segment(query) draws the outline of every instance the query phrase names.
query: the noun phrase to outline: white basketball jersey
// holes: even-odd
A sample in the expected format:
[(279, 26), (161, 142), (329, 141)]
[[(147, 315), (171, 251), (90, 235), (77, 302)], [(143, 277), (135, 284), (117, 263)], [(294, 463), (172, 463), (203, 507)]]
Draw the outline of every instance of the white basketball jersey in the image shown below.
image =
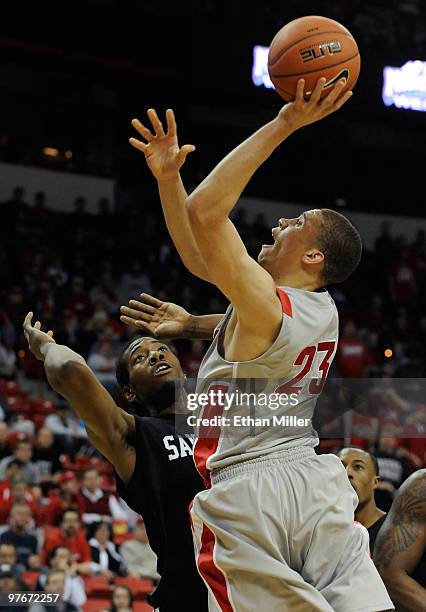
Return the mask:
[(198, 469), (209, 487), (209, 472), (238, 462), (263, 456), (293, 446), (314, 446), (318, 444), (318, 437), (311, 423), (317, 398), (323, 387), (337, 347), (338, 335), (338, 315), (335, 303), (327, 291), (313, 292), (287, 287), (279, 287), (277, 291), (283, 310), (282, 325), (276, 340), (261, 356), (245, 362), (229, 362), (220, 355), (225, 329), (232, 312), (232, 306), (229, 307), (215, 337), (204, 358), (199, 370), (196, 391), (198, 395), (197, 428), (197, 439), (194, 450), (194, 459)]

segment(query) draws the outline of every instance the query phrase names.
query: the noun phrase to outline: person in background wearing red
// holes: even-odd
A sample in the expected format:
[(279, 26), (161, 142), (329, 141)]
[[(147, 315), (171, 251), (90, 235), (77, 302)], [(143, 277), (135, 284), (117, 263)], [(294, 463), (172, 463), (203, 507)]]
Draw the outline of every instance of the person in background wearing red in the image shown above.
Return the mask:
[(86, 526), (103, 521), (112, 522), (112, 510), (110, 504), (111, 495), (104, 492), (100, 486), (100, 476), (97, 469), (88, 467), (83, 473), (81, 490), (78, 497), (82, 515), (82, 521)]
[(65, 471), (59, 478), (58, 482), (60, 486), (60, 490), (59, 493), (53, 495), (52, 499), (46, 507), (45, 512), (45, 524), (47, 525), (58, 526), (61, 522), (65, 510), (72, 508), (77, 508), (80, 514), (84, 511), (78, 494), (79, 485), (75, 474), (71, 471)]
[(339, 340), (338, 348), (336, 358), (337, 366), (339, 373), (342, 378), (361, 378), (365, 375), (366, 369), (372, 362), (371, 356), (365, 343), (360, 337), (353, 320), (348, 320), (344, 327), (343, 333)]
[(58, 546), (66, 546), (71, 552), (72, 556), (72, 560), (78, 563), (80, 573), (87, 574), (92, 574), (92, 558), (90, 548), (84, 532), (80, 528), (79, 510), (69, 509), (64, 512), (61, 523), (60, 528), (47, 533), (41, 555), (42, 564), (46, 565), (49, 553), (52, 549)]

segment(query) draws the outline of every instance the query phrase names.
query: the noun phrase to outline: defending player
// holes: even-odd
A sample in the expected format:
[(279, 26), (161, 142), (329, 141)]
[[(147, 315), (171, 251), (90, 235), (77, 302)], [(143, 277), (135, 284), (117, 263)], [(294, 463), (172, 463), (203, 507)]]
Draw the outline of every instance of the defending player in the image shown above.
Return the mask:
[(398, 610), (402, 612), (426, 612), (426, 469), (421, 469), (410, 476), (400, 487), (393, 502), (384, 524), (378, 534), (374, 551), (374, 560)]
[[(38, 322), (31, 326), (32, 312), (25, 318), (24, 331), (30, 348), (37, 359), (43, 361), (48, 380), (53, 389), (69, 401), (78, 416), (83, 420), (91, 442), (114, 466), (116, 473), (117, 491), (130, 507), (143, 516), (150, 544), (158, 558), (157, 569), (162, 578), (149, 603), (162, 612), (175, 611), (180, 603), (185, 610), (196, 612), (207, 610), (207, 592), (196, 570), (194, 561), (192, 537), (188, 519), (188, 505), (194, 496), (202, 487), (201, 479), (195, 469), (192, 457), (192, 440), (186, 436), (177, 436), (175, 428), (175, 413), (185, 409), (184, 377), (178, 360), (166, 344), (149, 337), (140, 337), (132, 340), (124, 349), (117, 366), (117, 379), (127, 400), (133, 405), (136, 415), (132, 416), (117, 406), (110, 395), (99, 382), (82, 357), (67, 347), (55, 344), (52, 332), (43, 333)], [(141, 417), (147, 410), (151, 416)]]
[[(187, 199), (176, 168), (163, 179), (151, 166), (151, 155), (155, 155), (156, 143), (177, 135), (167, 112), (169, 130), (166, 135), (153, 109), (149, 112), (154, 134), (139, 122), (136, 126), (147, 143), (132, 141), (143, 152), (157, 180), (169, 230), (173, 200), (178, 214), (170, 233), (185, 262), (191, 252), (192, 272), (216, 285), (232, 303), (199, 370), (197, 392), (208, 393), (215, 384), (231, 396), (242, 381), (264, 381), (263, 395), (296, 393), (297, 408), (279, 407), (274, 416), (296, 415), (305, 419), (305, 426), (273, 427), (267, 425), (200, 429), (193, 457), (208, 489), (195, 496), (191, 514), (194, 527), (198, 568), (210, 590), (210, 610), (268, 610), (375, 611), (392, 609), (392, 604), (368, 553), (368, 534), (362, 526), (352, 524), (357, 499), (339, 459), (333, 455), (317, 456), (313, 448), (319, 441), (310, 423), (317, 398), (323, 386), (337, 346), (338, 322), (336, 306), (324, 286), (344, 281), (358, 265), (362, 244), (357, 231), (344, 216), (328, 209), (308, 211), (296, 219), (282, 219), (272, 231), (274, 244), (263, 246), (256, 262), (249, 256), (229, 216), (250, 177), (271, 154), (293, 132), (336, 111), (349, 99), (351, 92), (340, 95), (345, 83), (339, 82), (325, 99), (319, 100), (325, 80), (320, 78), (308, 102), (304, 98), (304, 82), (300, 79), (295, 102), (286, 105), (275, 118), (230, 153)], [(253, 412), (253, 405), (232, 405), (231, 415), (239, 418)], [(224, 407), (205, 406), (198, 415), (206, 418), (223, 413)], [(260, 409), (256, 405), (256, 417), (272, 417), (267, 405)], [(175, 151), (182, 164), (188, 149), (179, 149), (176, 142)]]

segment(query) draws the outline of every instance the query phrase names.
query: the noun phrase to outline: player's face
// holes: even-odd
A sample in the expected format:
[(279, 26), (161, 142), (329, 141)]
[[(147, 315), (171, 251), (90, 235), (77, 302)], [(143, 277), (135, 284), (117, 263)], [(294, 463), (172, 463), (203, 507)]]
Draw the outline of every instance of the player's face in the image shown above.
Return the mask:
[(137, 397), (141, 399), (158, 391), (167, 383), (174, 381), (183, 381), (184, 376), (178, 359), (167, 345), (157, 340), (149, 338), (139, 338), (129, 346), (126, 352), (129, 374), (129, 379), (131, 386), (135, 389)]
[(266, 269), (274, 275), (276, 265), (283, 266), (288, 270), (296, 269), (302, 265), (302, 259), (307, 250), (313, 246), (319, 227), (321, 212), (320, 210), (311, 210), (305, 212), (298, 217), (293, 219), (281, 218), (278, 222), (278, 226), (272, 229), (273, 244), (267, 245), (263, 245), (258, 257), (258, 262)]
[(369, 455), (363, 451), (358, 449), (344, 449), (339, 456), (347, 472), (348, 477), (351, 484), (358, 496), (359, 502), (358, 509), (374, 497), (374, 489), (377, 488), (378, 478), (375, 474), (373, 464)]

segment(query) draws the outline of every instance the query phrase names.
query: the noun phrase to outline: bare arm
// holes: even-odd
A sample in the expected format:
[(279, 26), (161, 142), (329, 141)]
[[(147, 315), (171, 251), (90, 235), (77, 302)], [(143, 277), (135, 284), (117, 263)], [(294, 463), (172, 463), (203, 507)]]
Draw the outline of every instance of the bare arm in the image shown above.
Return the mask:
[(426, 590), (410, 576), (426, 551), (426, 470), (419, 470), (407, 479), (400, 488), (396, 496), (391, 509), (377, 537), (374, 552), (374, 561), (380, 573), (394, 603), (399, 612), (426, 612)]
[(135, 453), (133, 447), (125, 442), (134, 434), (135, 428), (134, 418), (117, 406), (107, 391), (99, 382), (82, 357), (67, 347), (55, 343), (52, 332), (46, 333), (41, 331), (39, 322), (31, 326), (32, 312), (25, 318), (24, 329), (31, 350), (37, 359), (43, 361), (47, 379), (54, 390), (68, 400), (76, 413), (84, 422), (90, 440), (97, 449), (114, 465), (123, 481), (127, 482), (132, 476), (135, 464)]
[(209, 275), (194, 238), (185, 205), (187, 194), (182, 181), (179, 170), (185, 161), (186, 155), (196, 149), (193, 145), (184, 145), (181, 149), (178, 144), (176, 125), (173, 111), (169, 108), (166, 112), (167, 128), (166, 134), (154, 109), (148, 109), (148, 116), (151, 122), (154, 134), (137, 119), (132, 120), (132, 125), (147, 142), (142, 142), (134, 138), (130, 138), (130, 143), (144, 154), (148, 166), (157, 180), (161, 203), (167, 227), (174, 244), (186, 268), (193, 274), (204, 280), (209, 281)]
[(197, 316), (192, 315), (183, 308), (173, 303), (163, 301), (143, 292), (140, 297), (145, 301), (130, 300), (129, 306), (121, 306), (121, 321), (127, 325), (135, 327), (143, 332), (147, 332), (157, 338), (164, 340), (183, 338), (188, 339), (201, 339), (212, 340), (214, 330), (223, 318), (223, 314), (217, 314)]

